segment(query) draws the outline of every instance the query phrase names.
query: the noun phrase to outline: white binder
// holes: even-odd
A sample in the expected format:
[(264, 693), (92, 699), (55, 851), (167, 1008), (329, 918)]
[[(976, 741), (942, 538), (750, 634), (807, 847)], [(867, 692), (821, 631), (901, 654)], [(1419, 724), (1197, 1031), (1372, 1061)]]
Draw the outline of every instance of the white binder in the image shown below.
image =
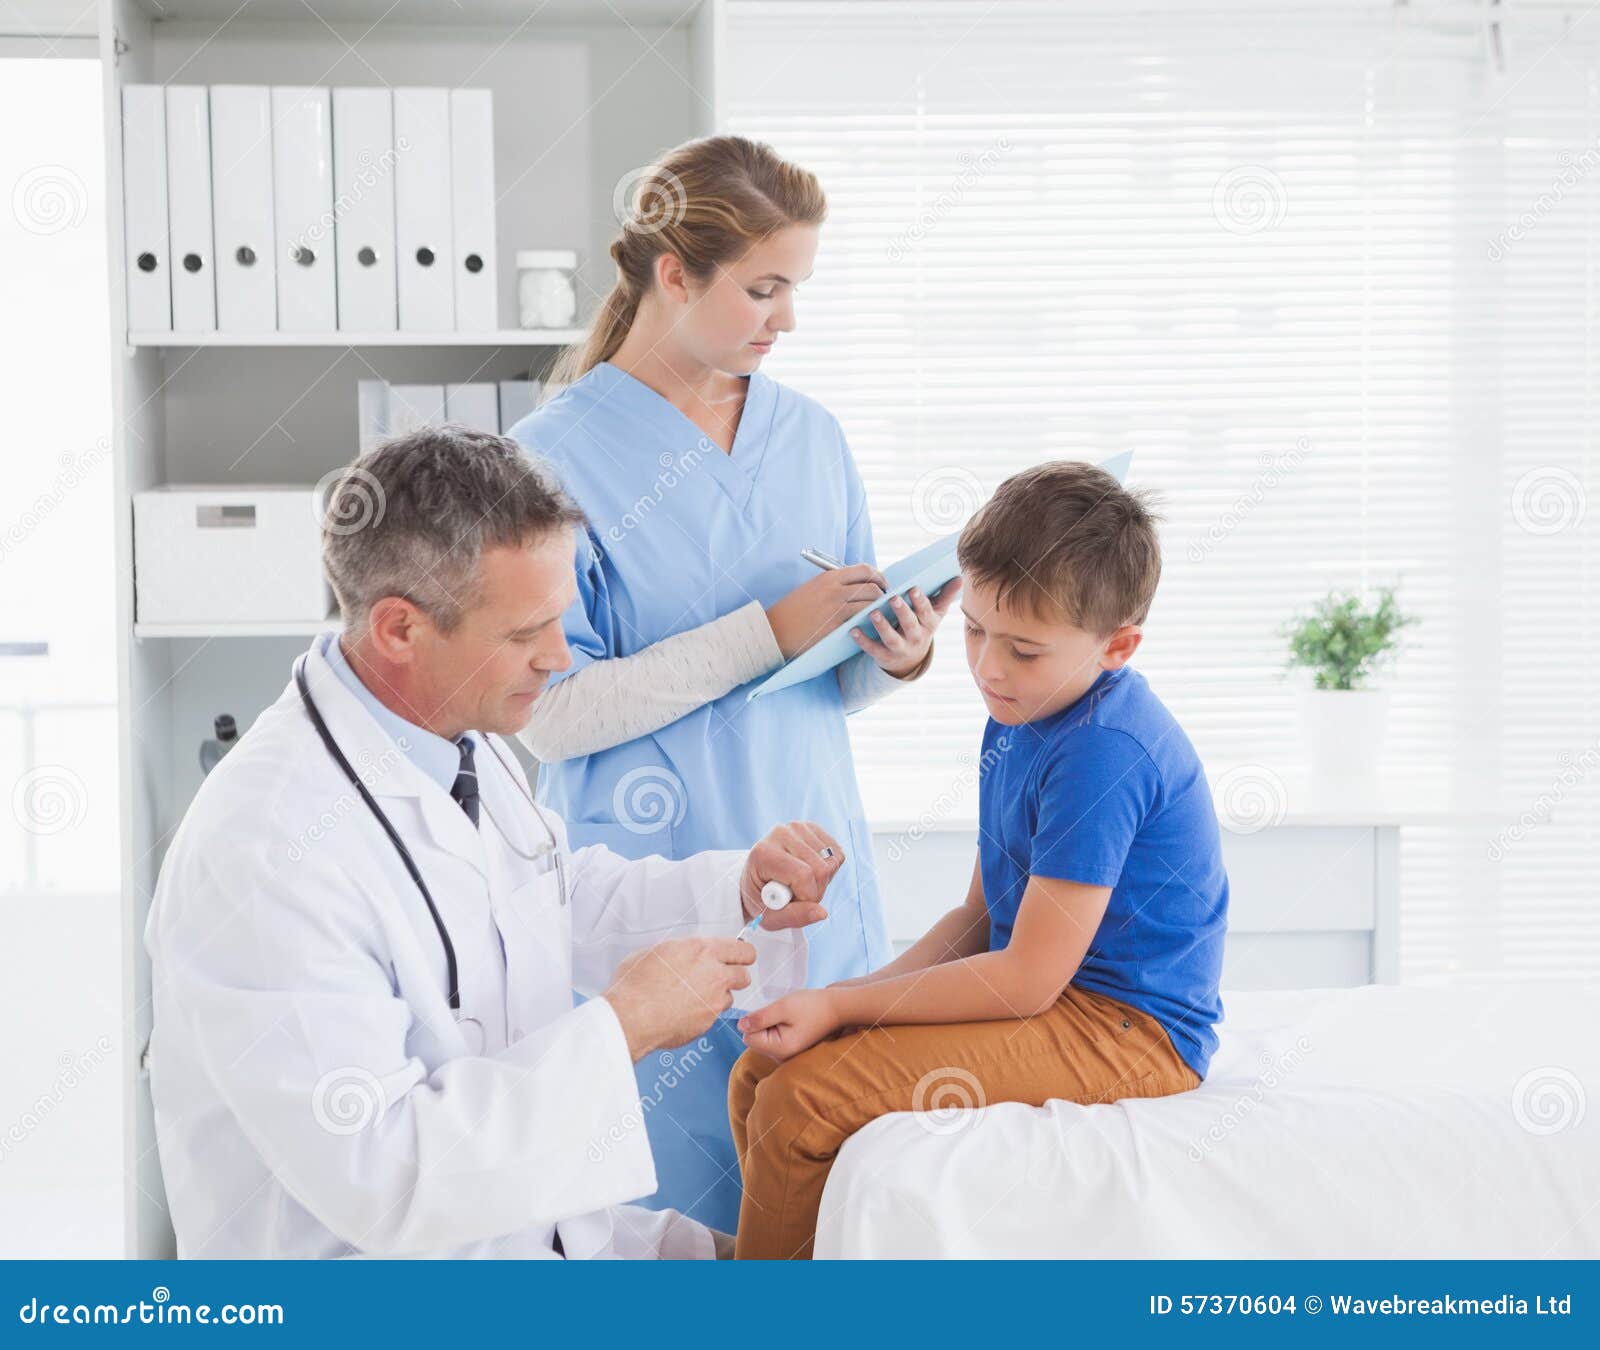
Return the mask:
[(130, 330), (170, 330), (172, 325), (166, 162), (165, 101), (160, 85), (127, 85), (123, 90), (124, 245), (128, 325)]
[(364, 379), (358, 381), (358, 450), (363, 454), (381, 444), (388, 434), (389, 402), (389, 385), (381, 379)]
[(425, 427), (441, 425), (445, 420), (445, 389), (443, 385), (406, 385), (392, 384), (389, 388), (387, 432), (390, 437), (397, 436)]
[(277, 244), (277, 292), (278, 328), (293, 332), (327, 332), (337, 328), (330, 90), (326, 88), (278, 87), (272, 88), (274, 221)]
[(455, 322), (457, 331), (490, 332), (498, 327), (492, 92), (487, 89), (452, 89), (450, 93), (451, 173)]
[(382, 88), (338, 88), (333, 91), (334, 192), (337, 209), (336, 234), (338, 323), (340, 330), (393, 331), (397, 326), (393, 106), (390, 89)]
[(181, 332), (205, 332), (216, 328), (215, 256), (213, 247), (209, 101), (205, 86), (170, 86), (165, 89), (167, 184), (170, 225), (170, 255), (173, 328)]
[(496, 434), (500, 432), (499, 417), (499, 392), (496, 383), (449, 383), (445, 390), (445, 417), (447, 421), (470, 429)]
[(532, 412), (537, 406), (541, 389), (541, 382), (522, 380), (501, 380), (498, 385), (500, 428), (502, 434), (508, 434), (516, 423)]
[(455, 328), (452, 274), (449, 91), (443, 88), (396, 88), (393, 92), (396, 154), (395, 177), (399, 328), (408, 331), (447, 331)]
[(269, 90), (264, 86), (214, 85), (210, 89), (214, 239), (217, 258), (217, 298), (218, 328), (225, 331), (271, 331), (277, 326), (272, 184), (272, 128)]

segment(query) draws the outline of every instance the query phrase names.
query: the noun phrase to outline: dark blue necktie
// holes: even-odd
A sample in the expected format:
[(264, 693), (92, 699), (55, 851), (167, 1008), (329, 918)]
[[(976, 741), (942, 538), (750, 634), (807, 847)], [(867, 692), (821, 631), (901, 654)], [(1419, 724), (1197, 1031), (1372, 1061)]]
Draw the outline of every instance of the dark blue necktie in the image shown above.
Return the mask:
[(479, 826), (480, 806), (478, 784), (474, 761), (474, 748), (470, 737), (463, 736), (457, 743), (460, 753), (460, 764), (457, 776), (451, 789), (451, 796), (464, 810), (474, 827)]

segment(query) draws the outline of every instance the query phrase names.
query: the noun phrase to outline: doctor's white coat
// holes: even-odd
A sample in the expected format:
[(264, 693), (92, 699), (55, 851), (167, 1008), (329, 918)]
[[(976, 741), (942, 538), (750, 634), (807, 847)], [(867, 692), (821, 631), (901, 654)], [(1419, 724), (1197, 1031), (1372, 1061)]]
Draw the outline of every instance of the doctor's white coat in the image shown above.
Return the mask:
[[(572, 989), (597, 994), (625, 954), (669, 937), (738, 932), (743, 852), (706, 853), (682, 862), (624, 859), (601, 846), (567, 852), (564, 825), (548, 811), (571, 892), (563, 904), (548, 836), (510, 774), (479, 740), (480, 827), (403, 753), (313, 648), (306, 661), (312, 695), (342, 749), (410, 849), (456, 946), (463, 1014), (483, 1024), (482, 1049), (448, 1008), (445, 952), (424, 901), (381, 827), (320, 742), (293, 683), (203, 784), (166, 856), (145, 936), (153, 967), (152, 1089), (160, 1157), (180, 1254), (188, 1257), (551, 1256), (557, 1228), (567, 1257), (712, 1256), (709, 1231), (678, 1214), (626, 1206), (657, 1186), (639, 1093), (620, 1024), (603, 998), (574, 1007)], [(804, 982), (805, 940), (794, 932), (756, 935), (755, 983), (739, 1000), (751, 1008)], [(693, 1073), (690, 1057), (666, 1073)]]

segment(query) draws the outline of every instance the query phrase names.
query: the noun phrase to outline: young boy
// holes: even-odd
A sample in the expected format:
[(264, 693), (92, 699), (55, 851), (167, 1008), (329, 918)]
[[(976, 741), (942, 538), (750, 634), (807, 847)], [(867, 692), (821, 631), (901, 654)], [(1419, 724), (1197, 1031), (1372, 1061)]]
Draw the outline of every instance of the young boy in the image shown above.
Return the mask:
[(927, 1086), (936, 1076), (976, 1082), (976, 1105), (1061, 1099), (1090, 1103), (1173, 1094), (1199, 1086), (1214, 1048), (1228, 888), (1210, 793), (1197, 753), (1176, 721), (1129, 663), (1161, 575), (1159, 541), (1147, 503), (1102, 470), (1082, 463), (1050, 463), (1008, 479), (962, 533), (959, 547), (968, 665), (989, 712), (980, 767), (978, 854), (966, 899), (899, 958), (867, 976), (782, 998), (739, 1021), (748, 1048), (731, 1075), (730, 1114), (745, 1187), (735, 1250), (739, 1258), (810, 1257), (827, 1170), (845, 1138), (879, 1115), (929, 1107)]

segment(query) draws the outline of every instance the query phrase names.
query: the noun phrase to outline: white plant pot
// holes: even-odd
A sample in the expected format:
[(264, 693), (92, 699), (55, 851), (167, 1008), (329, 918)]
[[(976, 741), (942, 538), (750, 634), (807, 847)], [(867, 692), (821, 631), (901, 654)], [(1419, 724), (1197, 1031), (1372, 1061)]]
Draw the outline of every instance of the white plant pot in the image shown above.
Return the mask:
[(1301, 730), (1313, 774), (1323, 777), (1362, 778), (1375, 777), (1386, 727), (1390, 700), (1388, 690), (1322, 690), (1310, 688), (1301, 690), (1299, 708)]

